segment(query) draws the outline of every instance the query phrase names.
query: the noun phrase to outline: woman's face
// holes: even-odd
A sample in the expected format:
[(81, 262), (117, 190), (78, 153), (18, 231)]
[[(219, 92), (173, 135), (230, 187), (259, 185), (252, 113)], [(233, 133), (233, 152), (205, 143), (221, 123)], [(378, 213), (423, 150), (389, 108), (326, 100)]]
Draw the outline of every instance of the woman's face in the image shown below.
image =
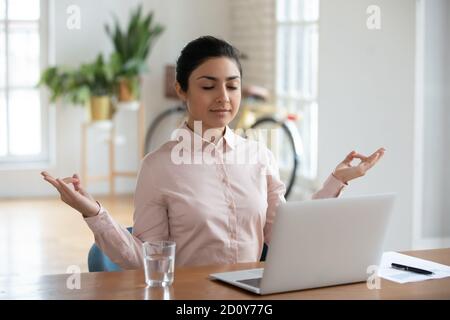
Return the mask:
[(241, 82), (239, 69), (233, 59), (223, 57), (209, 59), (196, 68), (191, 74), (188, 80), (188, 88), (187, 92), (182, 91), (177, 85), (177, 90), (181, 98), (186, 102), (189, 115), (189, 124), (193, 124), (194, 121), (202, 121), (202, 127), (204, 131), (211, 128), (222, 128), (229, 124), (237, 114), (239, 108), (241, 97)]

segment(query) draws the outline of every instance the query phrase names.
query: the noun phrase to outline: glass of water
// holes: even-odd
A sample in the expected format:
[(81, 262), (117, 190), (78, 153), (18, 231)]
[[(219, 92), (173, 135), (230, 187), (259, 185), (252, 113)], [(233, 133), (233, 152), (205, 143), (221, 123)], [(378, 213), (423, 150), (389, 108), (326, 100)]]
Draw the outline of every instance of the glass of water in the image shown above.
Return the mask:
[(174, 277), (175, 253), (176, 245), (174, 241), (152, 241), (143, 243), (143, 250), (145, 274), (145, 279), (148, 286), (155, 287), (164, 287), (169, 286), (173, 283)]

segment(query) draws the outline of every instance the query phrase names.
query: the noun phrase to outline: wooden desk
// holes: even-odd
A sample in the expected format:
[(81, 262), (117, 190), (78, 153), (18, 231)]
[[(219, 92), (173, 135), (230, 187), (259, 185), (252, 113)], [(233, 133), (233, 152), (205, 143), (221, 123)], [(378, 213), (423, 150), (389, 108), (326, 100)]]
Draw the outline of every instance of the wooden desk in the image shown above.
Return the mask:
[[(222, 272), (250, 268), (261, 267), (263, 263), (248, 263), (225, 266), (193, 267), (176, 269), (174, 285), (168, 288), (146, 288), (143, 270), (119, 272), (81, 273), (81, 289), (68, 290), (66, 286), (66, 282), (69, 275), (57, 275), (43, 276), (31, 279), (21, 277), (11, 278), (0, 278), (0, 299), (189, 299), (221, 299), (225, 300), (242, 299), (399, 299), (450, 299), (450, 277), (441, 279), (405, 284), (398, 284), (385, 280), (381, 280), (381, 290), (369, 290), (365, 283), (360, 283), (262, 296), (255, 295), (229, 285), (208, 279), (209, 273)], [(450, 265), (450, 249), (443, 249), (406, 252), (406, 254), (444, 264)]]

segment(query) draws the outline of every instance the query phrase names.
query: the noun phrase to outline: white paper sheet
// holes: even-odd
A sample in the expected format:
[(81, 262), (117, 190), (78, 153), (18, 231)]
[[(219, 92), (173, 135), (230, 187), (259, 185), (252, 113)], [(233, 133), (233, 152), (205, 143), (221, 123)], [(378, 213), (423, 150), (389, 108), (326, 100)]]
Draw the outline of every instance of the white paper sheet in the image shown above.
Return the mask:
[[(382, 257), (382, 261), (378, 270), (378, 276), (380, 277), (394, 282), (401, 283), (415, 282), (433, 279), (438, 279), (446, 277), (450, 277), (450, 266), (448, 266), (430, 261), (413, 257), (395, 252), (385, 252)], [(402, 270), (398, 270), (391, 267), (391, 263), (396, 263), (410, 266), (434, 272), (432, 275), (424, 275)]]

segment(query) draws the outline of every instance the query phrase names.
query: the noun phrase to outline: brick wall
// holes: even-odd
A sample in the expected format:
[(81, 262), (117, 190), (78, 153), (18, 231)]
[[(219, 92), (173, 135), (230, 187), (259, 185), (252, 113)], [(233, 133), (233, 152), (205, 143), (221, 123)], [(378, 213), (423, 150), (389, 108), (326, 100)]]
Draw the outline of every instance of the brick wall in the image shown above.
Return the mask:
[(253, 84), (263, 86), (267, 88), (274, 94), (275, 84), (275, 74), (276, 68), (275, 61), (276, 43), (275, 0), (230, 0), (231, 26), (231, 42), (243, 53), (248, 56), (248, 59), (242, 61), (244, 75), (243, 80), (243, 84)]

